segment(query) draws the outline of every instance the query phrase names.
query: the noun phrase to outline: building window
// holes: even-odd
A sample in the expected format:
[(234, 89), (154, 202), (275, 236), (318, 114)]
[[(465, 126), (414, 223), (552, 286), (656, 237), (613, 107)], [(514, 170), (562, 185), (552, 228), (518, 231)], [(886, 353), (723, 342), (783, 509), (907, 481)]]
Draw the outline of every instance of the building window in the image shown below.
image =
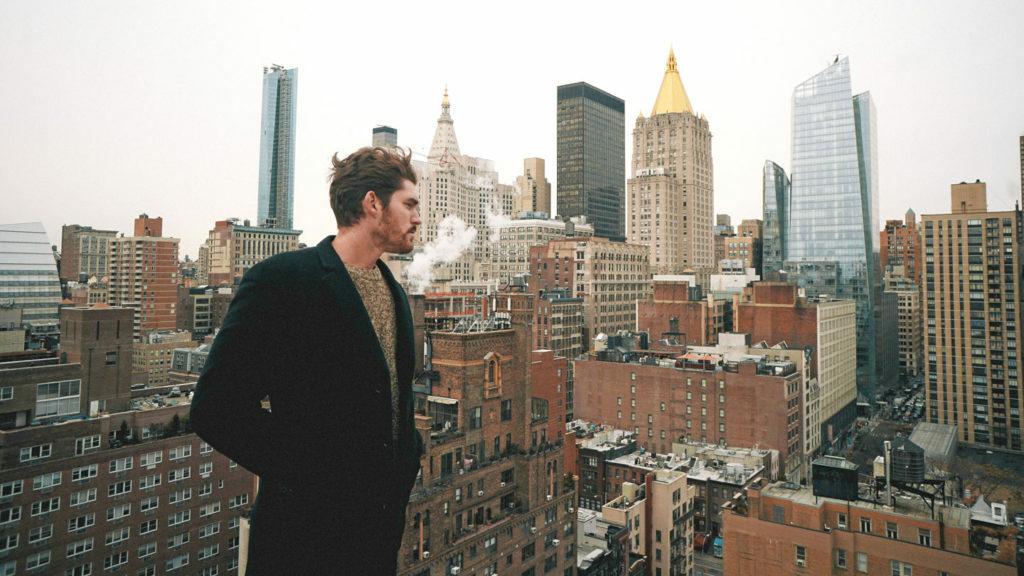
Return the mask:
[(42, 459), (50, 457), (52, 450), (52, 444), (42, 444), (36, 446), (21, 448), (20, 453), (20, 461), (25, 462)]
[(8, 508), (0, 511), (0, 525), (5, 525), (17, 522), (21, 517), (21, 508), (19, 505), (18, 507)]
[(924, 529), (919, 529), (919, 544), (926, 546), (931, 546), (931, 534), (930, 530)]
[(839, 568), (847, 568), (847, 554), (846, 550), (842, 549), (836, 549), (836, 566)]
[(512, 418), (512, 400), (503, 400), (501, 406), (501, 421), (510, 421)]
[(48, 549), (40, 552), (29, 555), (26, 560), (26, 570), (30, 571), (37, 568), (48, 565), (51, 559), (51, 553)]
[(870, 533), (872, 530), (871, 519), (863, 516), (860, 520), (860, 531), (864, 533)]
[(847, 513), (837, 513), (837, 523), (839, 529), (847, 529)]
[(110, 473), (116, 473), (123, 472), (132, 468), (133, 466), (133, 457), (123, 457), (125, 458), (116, 459), (109, 461), (108, 469)]
[(98, 449), (100, 446), (101, 439), (100, 435), (95, 435), (91, 436), (76, 439), (76, 455), (82, 455), (88, 452)]
[(90, 537), (84, 539), (72, 542), (67, 545), (66, 552), (66, 556), (69, 558), (84, 554), (94, 549), (94, 539)]
[(71, 415), (80, 413), (80, 395), (81, 379), (46, 383), (37, 385), (35, 416), (39, 418), (57, 416)]
[(892, 560), (891, 563), (891, 572), (892, 576), (912, 576), (912, 567), (909, 563)]
[(36, 476), (33, 481), (33, 490), (41, 490), (50, 489), (57, 485), (61, 484), (61, 480), (62, 472), (52, 472)]
[(23, 492), (23, 480), (15, 480), (0, 485), (0, 498), (5, 498), (20, 494)]
[(54, 512), (60, 509), (60, 497), (55, 497), (38, 501), (32, 503), (31, 508), (31, 515), (34, 517)]
[(886, 534), (887, 538), (894, 539), (898, 539), (898, 530), (897, 523), (893, 522), (886, 522)]
[(857, 572), (867, 573), (868, 569), (868, 558), (867, 554), (862, 552), (857, 552)]
[(90, 465), (72, 469), (72, 481), (84, 481), (97, 476), (98, 474), (98, 464), (92, 464)]
[(797, 545), (796, 548), (796, 564), (799, 566), (806, 566), (806, 547)]

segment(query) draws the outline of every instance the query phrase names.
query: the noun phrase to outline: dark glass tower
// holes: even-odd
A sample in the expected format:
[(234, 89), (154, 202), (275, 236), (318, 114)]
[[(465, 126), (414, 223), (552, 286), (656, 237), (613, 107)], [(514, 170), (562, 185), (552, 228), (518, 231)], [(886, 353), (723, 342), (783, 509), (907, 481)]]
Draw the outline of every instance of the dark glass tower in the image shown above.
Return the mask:
[(790, 179), (779, 165), (769, 160), (765, 162), (763, 186), (763, 220), (762, 243), (762, 262), (763, 278), (770, 280), (777, 280), (787, 255), (785, 250), (790, 204)]
[(271, 228), (288, 229), (293, 228), (295, 126), (296, 112), (297, 69), (286, 69), (281, 66), (264, 67), (259, 176), (258, 225)]
[(857, 338), (857, 400), (873, 405), (878, 376), (876, 341), (876, 307), (880, 290), (877, 161), (874, 105), (868, 92), (852, 96), (849, 64), (847, 58), (840, 58), (827, 68), (796, 87), (792, 98), (792, 180), (788, 234), (783, 249), (786, 259), (795, 262), (833, 262), (839, 265), (834, 297), (854, 300), (856, 304)]
[(594, 227), (596, 236), (621, 242), (625, 240), (624, 211), (625, 187), (625, 129), (623, 100), (588, 84), (581, 82), (557, 87), (557, 212), (562, 219), (584, 215)]

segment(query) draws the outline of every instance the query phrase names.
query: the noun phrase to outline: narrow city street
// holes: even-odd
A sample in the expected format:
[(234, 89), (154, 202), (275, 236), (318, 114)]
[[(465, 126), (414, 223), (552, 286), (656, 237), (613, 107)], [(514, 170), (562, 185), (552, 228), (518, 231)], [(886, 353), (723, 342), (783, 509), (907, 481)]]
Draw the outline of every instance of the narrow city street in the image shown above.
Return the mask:
[(694, 552), (694, 576), (721, 576), (723, 573), (723, 559), (715, 558), (712, 554), (708, 553)]

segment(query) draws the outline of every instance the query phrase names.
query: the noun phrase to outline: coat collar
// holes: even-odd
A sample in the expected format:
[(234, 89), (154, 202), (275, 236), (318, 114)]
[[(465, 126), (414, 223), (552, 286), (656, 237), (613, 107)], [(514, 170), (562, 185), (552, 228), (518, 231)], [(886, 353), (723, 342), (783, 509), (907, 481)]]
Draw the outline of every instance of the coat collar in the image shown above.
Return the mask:
[[(359, 311), (356, 315), (362, 322), (363, 336), (376, 338), (368, 313), (355, 285), (342, 261), (333, 247), (334, 236), (328, 236), (319, 243), (316, 248), (324, 272), (323, 281), (337, 302), (344, 307)], [(412, 320), (409, 309), (407, 297), (402, 287), (394, 277), (387, 265), (378, 259), (376, 264), (391, 292), (394, 302), (398, 331), (399, 359), (403, 352), (411, 352), (406, 344), (406, 338), (410, 337), (412, 332)], [(383, 351), (379, 356), (383, 361)]]

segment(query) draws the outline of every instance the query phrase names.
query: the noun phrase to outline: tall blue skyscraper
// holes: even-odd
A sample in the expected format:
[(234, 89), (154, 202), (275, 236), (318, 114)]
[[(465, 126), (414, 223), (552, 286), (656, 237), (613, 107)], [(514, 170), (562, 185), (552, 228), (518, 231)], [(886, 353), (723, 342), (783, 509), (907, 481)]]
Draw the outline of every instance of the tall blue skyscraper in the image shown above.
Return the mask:
[(763, 184), (762, 277), (768, 280), (778, 279), (778, 273), (783, 270), (783, 265), (787, 255), (785, 250), (788, 231), (790, 196), (790, 180), (783, 168), (769, 160), (765, 162)]
[(297, 69), (287, 69), (278, 65), (264, 67), (259, 175), (258, 226), (291, 230), (293, 225), (294, 187), (294, 161), (297, 82)]
[[(801, 284), (800, 270), (835, 267), (835, 289), (831, 296), (856, 301), (857, 343), (857, 400), (873, 405), (879, 370), (876, 346), (876, 306), (880, 292), (877, 164), (875, 110), (869, 92), (852, 96), (849, 63), (847, 58), (837, 58), (833, 64), (796, 87), (792, 99), (792, 163), (790, 209), (783, 250), (792, 279)], [(835, 424), (842, 426), (856, 408), (850, 405)]]

